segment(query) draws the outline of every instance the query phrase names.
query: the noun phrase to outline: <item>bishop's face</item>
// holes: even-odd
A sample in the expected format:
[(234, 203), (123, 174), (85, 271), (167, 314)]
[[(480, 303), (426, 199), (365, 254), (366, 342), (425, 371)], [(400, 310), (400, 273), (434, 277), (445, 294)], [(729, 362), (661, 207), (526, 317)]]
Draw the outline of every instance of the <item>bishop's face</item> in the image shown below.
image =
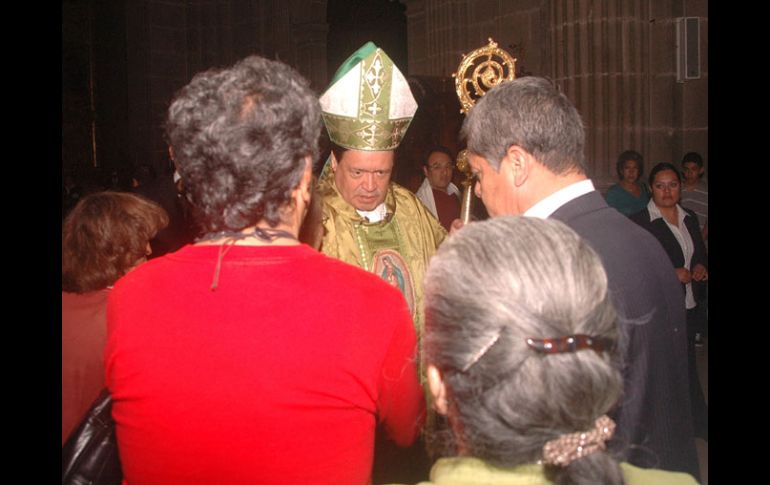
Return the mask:
[(332, 168), (334, 172), (335, 183), (344, 200), (358, 210), (371, 211), (385, 201), (394, 163), (394, 151), (366, 151), (350, 149), (344, 152), (340, 161), (332, 154)]

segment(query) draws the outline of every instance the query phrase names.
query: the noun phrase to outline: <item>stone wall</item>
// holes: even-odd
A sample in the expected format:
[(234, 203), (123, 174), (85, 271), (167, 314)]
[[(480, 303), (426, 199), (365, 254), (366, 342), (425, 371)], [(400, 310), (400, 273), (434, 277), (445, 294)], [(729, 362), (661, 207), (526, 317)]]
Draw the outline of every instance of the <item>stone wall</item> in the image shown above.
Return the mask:
[[(622, 150), (635, 149), (644, 155), (647, 169), (659, 161), (678, 162), (686, 151), (700, 151), (708, 165), (708, 19), (707, 0), (527, 0), (513, 1), (491, 0), (403, 0), (407, 7), (409, 42), (409, 74), (448, 77), (456, 70), (463, 54), (485, 45), (490, 36), (517, 59), (517, 75), (536, 75), (552, 79), (575, 104), (582, 115), (587, 131), (586, 154), (591, 176), (602, 191), (616, 181), (615, 159)], [(700, 18), (701, 78), (677, 83), (675, 19), (683, 16)]]
[(166, 110), (175, 92), (189, 82), (196, 73), (212, 67), (223, 67), (252, 54), (280, 60), (292, 66), (309, 79), (313, 88), (320, 90), (327, 84), (326, 43), (326, 0), (141, 0), (101, 2), (93, 0), (74, 0), (63, 5), (62, 34), (63, 51), (62, 168), (83, 171), (111, 171), (117, 167), (123, 172), (124, 183), (132, 167), (148, 162), (158, 171), (164, 171), (169, 165), (163, 127)]
[[(431, 108), (425, 131), (431, 142), (449, 143), (457, 133), (452, 75), (464, 54), (485, 44), (490, 36), (517, 59), (517, 75), (542, 75), (554, 80), (579, 109), (587, 128), (587, 156), (592, 176), (602, 190), (615, 181), (614, 159), (624, 149), (637, 149), (644, 155), (648, 170), (657, 161), (678, 162), (685, 151), (700, 151), (708, 165), (708, 0), (400, 0), (406, 6), (407, 52), (405, 73), (417, 84), (431, 85), (426, 103), (442, 103)], [(328, 29), (327, 0), (146, 0), (101, 2), (74, 0), (63, 6), (63, 139), (63, 165), (92, 163), (90, 154), (76, 161), (77, 153), (93, 153), (89, 120), (94, 118), (98, 159), (129, 166), (148, 162), (161, 169), (168, 161), (162, 135), (163, 118), (172, 95), (202, 69), (227, 65), (251, 53), (281, 60), (298, 69), (318, 92), (325, 88), (331, 73), (327, 63)], [(677, 83), (675, 19), (686, 16), (699, 18), (701, 78)], [(93, 59), (94, 76), (83, 72)], [(90, 112), (91, 94), (95, 111)]]
[(167, 148), (162, 135), (162, 127), (168, 105), (175, 92), (186, 84), (197, 72), (214, 67), (224, 67), (252, 54), (280, 60), (294, 67), (311, 81), (314, 88), (319, 89), (326, 81), (326, 0), (298, 1), (268, 0), (134, 0), (125, 4), (128, 31), (129, 97), (132, 101), (129, 113), (129, 122), (132, 151), (131, 160), (134, 164), (149, 161), (158, 168), (166, 163)]

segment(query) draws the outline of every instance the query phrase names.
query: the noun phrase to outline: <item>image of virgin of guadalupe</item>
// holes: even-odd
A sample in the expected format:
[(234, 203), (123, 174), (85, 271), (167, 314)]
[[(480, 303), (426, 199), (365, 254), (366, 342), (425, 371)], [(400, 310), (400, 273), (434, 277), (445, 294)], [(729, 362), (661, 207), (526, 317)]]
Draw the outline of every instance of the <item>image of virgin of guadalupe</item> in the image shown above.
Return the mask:
[(392, 250), (380, 250), (374, 257), (374, 265), (373, 272), (390, 284), (400, 290), (409, 305), (410, 311), (414, 311), (414, 306), (415, 296), (411, 277), (407, 266), (404, 261), (398, 253)]
[(382, 261), (385, 268), (381, 273), (381, 277), (386, 280), (390, 284), (398, 288), (403, 294), (404, 290), (404, 280), (403, 275), (400, 269), (394, 266), (391, 258), (386, 256)]

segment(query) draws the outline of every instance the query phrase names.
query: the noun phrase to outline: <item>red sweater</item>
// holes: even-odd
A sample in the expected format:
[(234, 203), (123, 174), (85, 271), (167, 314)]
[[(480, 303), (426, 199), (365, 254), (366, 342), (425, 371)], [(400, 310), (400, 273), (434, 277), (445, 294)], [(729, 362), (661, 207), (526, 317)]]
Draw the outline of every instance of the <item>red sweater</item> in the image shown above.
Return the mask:
[(179, 251), (147, 262), (121, 279), (110, 294), (108, 306), (108, 340), (105, 358), (108, 386), (113, 394), (121, 461), (127, 482), (141, 484), (197, 483), (322, 484), (368, 484), (371, 470), (375, 424), (379, 419), (397, 443), (407, 446), (418, 436), (424, 414), (424, 401), (416, 370), (416, 338), (408, 308), (400, 292), (372, 274), (302, 246), (287, 247), (231, 246), (222, 259), (217, 290), (210, 290), (220, 246), (185, 246)]

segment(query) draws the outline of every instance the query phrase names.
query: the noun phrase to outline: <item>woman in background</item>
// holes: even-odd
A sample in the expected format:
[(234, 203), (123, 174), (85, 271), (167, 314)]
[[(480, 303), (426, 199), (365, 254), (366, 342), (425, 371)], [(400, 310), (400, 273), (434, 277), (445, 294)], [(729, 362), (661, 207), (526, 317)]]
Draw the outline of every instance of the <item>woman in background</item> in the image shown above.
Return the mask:
[(168, 222), (167, 214), (159, 205), (136, 195), (116, 192), (99, 192), (84, 197), (65, 218), (62, 231), (62, 445), (77, 425), (103, 387), (105, 377), (102, 355), (106, 341), (106, 308), (107, 296), (113, 284), (130, 270), (144, 262), (151, 253), (149, 242)]
[(616, 170), (620, 181), (609, 188), (606, 194), (606, 200), (608, 204), (627, 216), (629, 216), (644, 209), (650, 198), (650, 194), (649, 189), (641, 178), (644, 172), (642, 155), (635, 151), (628, 150), (621, 153), (618, 158), (616, 165)]
[(705, 305), (701, 304), (705, 295), (705, 286), (708, 279), (708, 261), (706, 248), (695, 212), (680, 205), (682, 185), (681, 174), (672, 163), (661, 162), (652, 169), (649, 177), (653, 195), (646, 208), (632, 217), (634, 221), (654, 235), (668, 255), (684, 290), (683, 294), (687, 311), (688, 355), (690, 396), (693, 415), (693, 424), (696, 436), (708, 441), (708, 413), (706, 403), (697, 372), (695, 346), (703, 341), (707, 324)]

